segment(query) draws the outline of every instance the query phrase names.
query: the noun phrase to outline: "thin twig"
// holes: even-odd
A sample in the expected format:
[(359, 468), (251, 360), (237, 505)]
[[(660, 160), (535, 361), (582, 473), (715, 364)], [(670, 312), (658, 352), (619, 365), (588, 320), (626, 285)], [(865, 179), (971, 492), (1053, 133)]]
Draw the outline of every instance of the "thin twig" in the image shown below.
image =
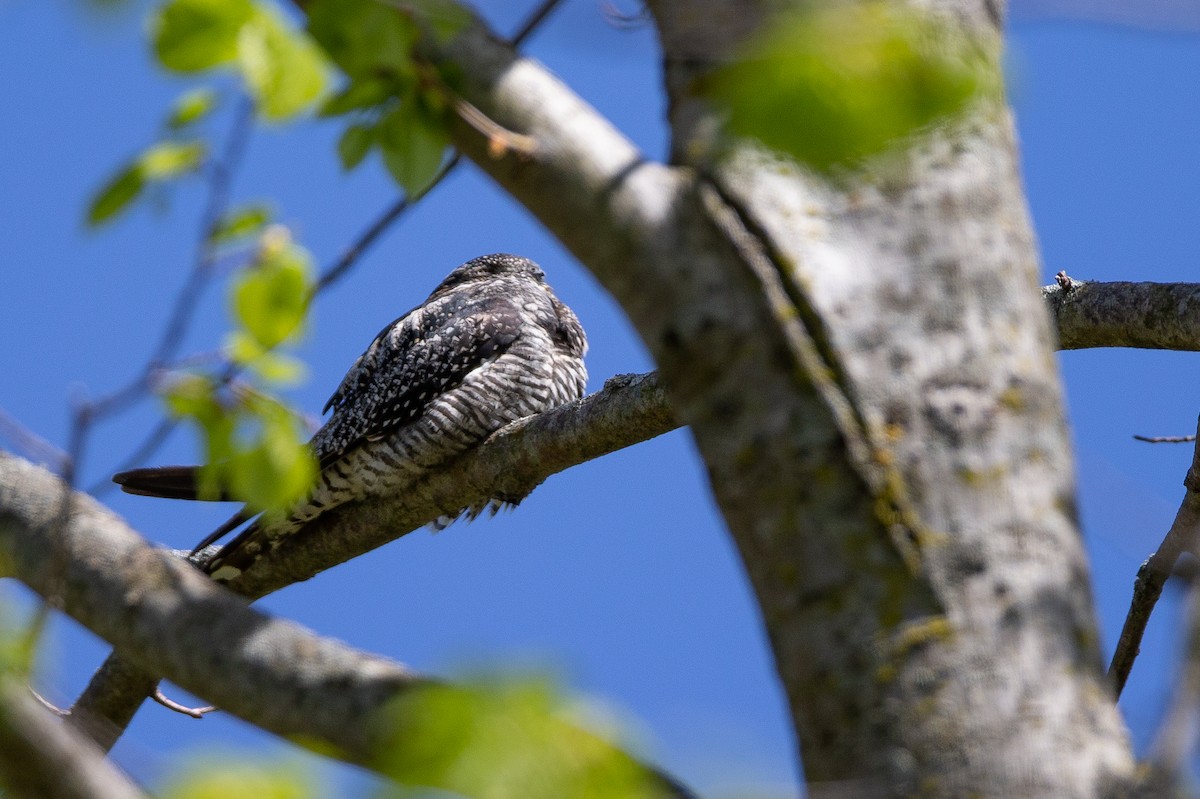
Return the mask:
[(243, 97), (234, 113), (234, 121), (221, 157), (212, 164), (207, 203), (202, 215), (196, 243), (193, 268), (187, 282), (177, 298), (175, 306), (163, 335), (148, 365), (148, 372), (168, 361), (176, 352), (189, 325), (199, 299), (199, 294), (210, 276), (214, 258), (211, 242), (212, 234), (225, 211), (233, 179), (252, 130), (253, 102), (249, 97)]
[(65, 717), (69, 715), (71, 711), (59, 707), (55, 705), (43, 696), (31, 686), (28, 687), (29, 692), (36, 701), (53, 714), (61, 717)]
[(209, 713), (216, 711), (218, 708), (214, 706), (190, 707), (179, 703), (172, 700), (165, 695), (160, 688), (156, 688), (151, 697), (157, 703), (175, 712), (194, 718), (199, 719)]
[(1139, 651), (1146, 626), (1165, 585), (1182, 553), (1194, 550), (1200, 530), (1200, 447), (1196, 447), (1192, 463), (1184, 479), (1186, 493), (1175, 518), (1158, 549), (1139, 568), (1128, 613), (1108, 671), (1118, 697), (1122, 692)]
[[(211, 236), (227, 207), (232, 184), (252, 130), (253, 102), (245, 96), (234, 111), (234, 119), (220, 157), (210, 165), (208, 192), (198, 231), (192, 268), (184, 285), (176, 297), (174, 307), (159, 342), (139, 374), (126, 385), (91, 403), (90, 418), (95, 421), (111, 416), (146, 396), (177, 351), (189, 326), (203, 290), (212, 276), (217, 257), (211, 246)], [(169, 430), (163, 431), (161, 425), (135, 450), (135, 454), (147, 457), (161, 444)]]
[(454, 110), (462, 120), (488, 140), (488, 154), (496, 160), (511, 151), (521, 158), (530, 158), (537, 148), (537, 142), (533, 137), (506, 129), (462, 97), (454, 94), (452, 98)]
[(417, 195), (402, 197), (383, 211), (335, 261), (319, 278), (314, 289), (314, 296), (319, 294), (345, 275), (377, 240), (385, 232), (396, 222), (417, 202), (426, 196), (446, 178), (460, 164), (461, 156), (456, 153), (441, 168), (428, 186)]
[(511, 44), (515, 47), (521, 46), (529, 36), (539, 29), (544, 21), (560, 4), (562, 0), (544, 0), (527, 18), (510, 40)]
[(45, 464), (55, 472), (61, 472), (67, 455), (64, 451), (31, 430), (2, 408), (0, 408), (0, 436), (8, 440), (21, 454), (34, 461)]
[(1132, 436), (1136, 440), (1151, 443), (1187, 443), (1196, 441), (1197, 436), (1195, 434), (1182, 436), (1164, 436), (1152, 437), (1136, 434)]
[(610, 0), (605, 0), (601, 5), (601, 12), (605, 20), (613, 27), (623, 30), (632, 30), (647, 25), (651, 19), (648, 7), (643, 3), (641, 9), (636, 13), (626, 13), (617, 8), (616, 4)]

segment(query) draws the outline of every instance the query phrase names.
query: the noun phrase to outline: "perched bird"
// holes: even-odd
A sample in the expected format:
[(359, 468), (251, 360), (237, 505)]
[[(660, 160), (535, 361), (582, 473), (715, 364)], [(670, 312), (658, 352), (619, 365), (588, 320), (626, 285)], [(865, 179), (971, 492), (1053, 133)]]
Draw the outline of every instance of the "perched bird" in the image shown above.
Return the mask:
[[(332, 507), (369, 496), (390, 494), (478, 443), (509, 422), (582, 397), (586, 382), (586, 336), (575, 314), (554, 295), (540, 268), (528, 259), (506, 254), (492, 254), (473, 259), (452, 271), (424, 302), (386, 327), (356, 361), (324, 408), (333, 414), (310, 441), (321, 472), (308, 496), (280, 516), (260, 516), (201, 567), (218, 580), (233, 579), (276, 543)], [(197, 466), (169, 466), (121, 472), (113, 478), (128, 493), (198, 500)], [(198, 544), (193, 555), (249, 519), (245, 509)], [(520, 500), (505, 496), (459, 511), (470, 516)]]

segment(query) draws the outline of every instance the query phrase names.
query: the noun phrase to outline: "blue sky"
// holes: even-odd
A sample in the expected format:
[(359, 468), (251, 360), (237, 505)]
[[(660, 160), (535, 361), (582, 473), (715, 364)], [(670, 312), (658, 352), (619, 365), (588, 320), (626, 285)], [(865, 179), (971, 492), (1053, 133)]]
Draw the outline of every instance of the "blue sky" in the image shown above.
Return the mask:
[[(262, 606), (321, 632), (442, 676), (512, 665), (551, 670), (576, 694), (625, 718), (644, 751), (708, 795), (783, 796), (797, 792), (792, 737), (755, 608), (686, 433), (678, 432), (553, 477), (515, 512), (434, 535), (422, 531), (265, 600)], [(121, 161), (152, 141), (170, 100), (192, 84), (154, 70), (135, 14), (100, 17), (66, 1), (0, 0), (0, 254), (4, 278), (0, 318), (0, 407), (49, 440), (64, 446), (70, 397), (103, 394), (133, 376), (150, 353), (190, 263), (203, 196), (198, 180), (182, 185), (162, 210), (144, 205), (103, 232), (87, 231), (81, 221), (86, 199)], [(1082, 279), (1195, 281), (1200, 232), (1200, 35), (1024, 18), (1018, 3), (1011, 36), (1013, 93), (1031, 205), (1048, 277), (1061, 268)], [(322, 296), (302, 351), (312, 374), (288, 399), (314, 414), (379, 327), (416, 303), (455, 265), (483, 252), (512, 251), (536, 259), (590, 331), (592, 390), (613, 374), (651, 369), (649, 358), (610, 297), (531, 217), (468, 165), (387, 235), (347, 279)], [(1078, 457), (1083, 518), (1107, 652), (1120, 629), (1137, 565), (1156, 545), (1174, 514), (1191, 448), (1134, 443), (1132, 433), (1175, 434), (1194, 430), (1200, 384), (1194, 355), (1113, 350), (1062, 354)], [(333, 157), (336, 124), (256, 130), (234, 189), (235, 200), (268, 198), (321, 264), (328, 264), (397, 193), (376, 160), (345, 176)], [(593, 0), (569, 0), (528, 48), (655, 158), (664, 156), (666, 136), (653, 31), (610, 26)], [(152, 781), (211, 751), (288, 753), (290, 748), (220, 713), (199, 722), (146, 705), (114, 753), (136, 776)], [(1144, 746), (1162, 713), (1177, 640), (1176, 598), (1169, 592), (1155, 619), (1123, 704), (1136, 740)], [(224, 517), (225, 509), (107, 494), (103, 498), (149, 538), (174, 547), (189, 546)], [(108, 648), (68, 621), (55, 623), (42, 688), (55, 702), (70, 703)], [(94, 431), (84, 464), (85, 482), (100, 480), (159, 418), (152, 400)], [(222, 292), (216, 285), (205, 296), (186, 344), (190, 351), (212, 351), (229, 325)], [(191, 434), (179, 433), (154, 462), (191, 462), (196, 456)], [(494, 3), (484, 10), (501, 30), (512, 30), (527, 4)], [(353, 770), (328, 767), (331, 781), (351, 796), (367, 781)], [(229, 125), (225, 112), (209, 128), (218, 137)]]

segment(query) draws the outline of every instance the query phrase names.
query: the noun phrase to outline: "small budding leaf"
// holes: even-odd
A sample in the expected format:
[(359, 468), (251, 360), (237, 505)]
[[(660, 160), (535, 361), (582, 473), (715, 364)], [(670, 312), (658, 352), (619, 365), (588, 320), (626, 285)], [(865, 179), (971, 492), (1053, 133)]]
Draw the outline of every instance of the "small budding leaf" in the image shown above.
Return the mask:
[[(403, 786), (424, 786), (482, 799), (544, 799), (585, 796), (591, 799), (647, 799), (661, 795), (645, 770), (609, 742), (565, 720), (556, 710), (557, 698), (545, 683), (529, 681), (511, 684), (421, 686), (404, 694), (385, 709), (394, 720), (385, 754), (380, 758), (383, 771)], [(411, 790), (401, 786), (384, 796), (410, 796)]]
[(307, 34), (288, 25), (272, 10), (262, 7), (238, 32), (236, 52), (239, 68), (261, 116), (269, 121), (282, 121), (298, 115), (318, 100), (326, 89), (327, 71), (324, 56)]
[(222, 245), (258, 234), (270, 220), (272, 215), (271, 209), (267, 205), (259, 203), (246, 205), (230, 210), (218, 220), (209, 236), (209, 243), (213, 245)]
[(89, 225), (95, 227), (109, 221), (129, 206), (141, 193), (146, 183), (139, 165), (135, 163), (126, 166), (110, 179), (94, 196), (87, 211), (86, 220)]
[(87, 223), (94, 227), (109, 221), (125, 210), (138, 198), (149, 183), (164, 181), (197, 170), (203, 161), (206, 153), (206, 144), (197, 140), (183, 142), (165, 141), (153, 145), (124, 167), (99, 190), (90, 203), (86, 216)]
[(151, 33), (155, 52), (160, 62), (169, 69), (187, 73), (197, 72), (232, 62), (238, 54), (238, 35), (242, 28), (255, 14), (255, 6), (252, 0), (168, 0), (151, 19)]
[(360, 124), (351, 124), (343, 133), (338, 142), (338, 151), (343, 169), (348, 171), (360, 164), (375, 143), (375, 126)]
[(178, 98), (172, 108), (167, 119), (167, 127), (171, 130), (180, 130), (205, 118), (217, 105), (217, 94), (212, 88), (202, 87), (187, 92)]
[(428, 187), (440, 168), (448, 141), (443, 122), (428, 112), (416, 97), (409, 99), (388, 113), (378, 124), (379, 144), (386, 167), (394, 178), (409, 195), (416, 195)]
[(931, 126), (962, 114), (976, 98), (998, 90), (1000, 81), (995, 50), (927, 11), (876, 4), (823, 6), (785, 15), (737, 61), (705, 80), (700, 90), (729, 109), (729, 129), (793, 156), (818, 172), (829, 174), (885, 152)]
[(233, 315), (241, 328), (265, 351), (272, 349), (300, 332), (307, 312), (312, 290), (312, 265), (308, 254), (301, 248), (288, 241), (281, 244), (266, 243), (256, 264), (243, 271), (233, 282), (231, 293)]
[(138, 162), (143, 177), (148, 180), (162, 180), (172, 178), (196, 170), (202, 162), (206, 153), (206, 145), (201, 141), (194, 140), (185, 142), (167, 141), (158, 143), (150, 147), (139, 157)]

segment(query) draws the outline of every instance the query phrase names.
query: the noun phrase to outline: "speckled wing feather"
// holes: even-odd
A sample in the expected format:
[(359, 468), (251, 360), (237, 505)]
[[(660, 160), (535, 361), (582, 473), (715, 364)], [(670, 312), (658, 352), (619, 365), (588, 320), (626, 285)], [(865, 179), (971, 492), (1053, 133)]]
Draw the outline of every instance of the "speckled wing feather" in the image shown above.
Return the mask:
[(364, 441), (376, 440), (419, 417), (434, 398), (460, 386), (469, 373), (504, 353), (518, 337), (521, 321), (517, 309), (503, 298), (475, 298), (454, 293), (438, 301), (415, 309), (384, 329), (355, 363), (324, 407), (334, 412), (331, 418), (312, 440), (313, 449), (323, 470)]

